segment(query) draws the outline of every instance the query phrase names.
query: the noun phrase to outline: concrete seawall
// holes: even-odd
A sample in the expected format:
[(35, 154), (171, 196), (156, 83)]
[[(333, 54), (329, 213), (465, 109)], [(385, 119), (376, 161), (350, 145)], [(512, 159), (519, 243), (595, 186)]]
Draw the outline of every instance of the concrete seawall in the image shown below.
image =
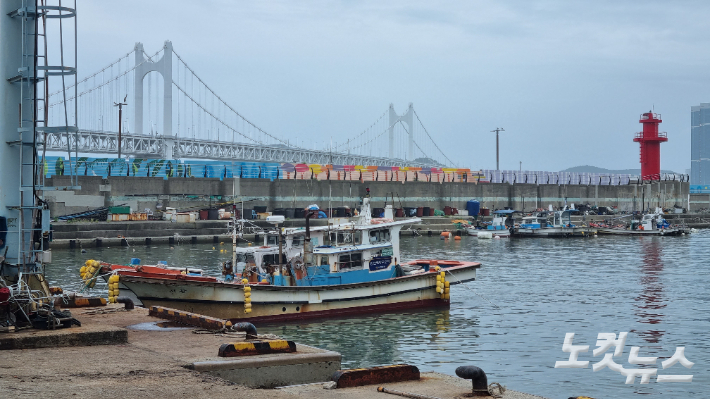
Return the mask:
[[(391, 204), (393, 194), (396, 206), (426, 206), (441, 209), (446, 205), (464, 209), (467, 200), (478, 199), (482, 205), (492, 209), (508, 207), (530, 210), (551, 205), (560, 207), (567, 203), (615, 206), (622, 210), (640, 209), (643, 197), (647, 206), (671, 207), (678, 205), (692, 210), (710, 207), (710, 195), (689, 195), (689, 183), (663, 181), (641, 185), (606, 186), (588, 185), (457, 183), (346, 181), (243, 179), (212, 179), (132, 177), (118, 176), (109, 177), (79, 176), (80, 191), (48, 191), (45, 195), (49, 202), (53, 216), (82, 212), (96, 207), (126, 204), (139, 211), (173, 207), (180, 209), (207, 207), (216, 203), (231, 201), (234, 194), (246, 200), (255, 200), (248, 204), (248, 208), (258, 205), (266, 205), (270, 209), (303, 207), (314, 202), (326, 208), (330, 199), (333, 207), (348, 205), (354, 208), (366, 192), (366, 187), (370, 188), (375, 208), (383, 206), (388, 197)], [(68, 176), (47, 178), (47, 186), (70, 186)]]

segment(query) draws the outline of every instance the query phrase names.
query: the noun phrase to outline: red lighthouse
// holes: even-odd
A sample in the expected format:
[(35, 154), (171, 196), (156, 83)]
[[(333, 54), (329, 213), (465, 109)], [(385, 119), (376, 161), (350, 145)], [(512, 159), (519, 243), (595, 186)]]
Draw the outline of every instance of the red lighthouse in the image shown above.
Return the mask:
[(641, 176), (642, 180), (660, 180), (660, 143), (668, 141), (666, 132), (659, 132), (659, 124), (662, 122), (661, 115), (650, 111), (647, 113), (642, 114), (639, 122), (643, 124), (643, 131), (635, 134), (634, 142), (640, 142), (640, 148)]

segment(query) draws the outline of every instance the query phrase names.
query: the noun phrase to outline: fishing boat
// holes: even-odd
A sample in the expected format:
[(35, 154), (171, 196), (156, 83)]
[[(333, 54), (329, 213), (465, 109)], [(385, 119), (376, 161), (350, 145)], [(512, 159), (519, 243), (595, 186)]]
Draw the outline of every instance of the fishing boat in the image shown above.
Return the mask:
[(633, 220), (627, 225), (619, 227), (605, 227), (597, 229), (599, 234), (614, 235), (652, 236), (675, 236), (690, 233), (690, 230), (680, 227), (674, 227), (670, 225), (661, 213), (656, 212), (643, 215), (640, 220)]
[(564, 209), (566, 210), (550, 212), (544, 211), (536, 212), (529, 216), (524, 217), (521, 223), (514, 230), (513, 234), (518, 237), (587, 237), (597, 234), (597, 229), (593, 227), (583, 226), (578, 226), (572, 223), (571, 216), (576, 210), (571, 209)]
[[(211, 277), (154, 273), (135, 270), (117, 270), (120, 281), (138, 297), (145, 306), (164, 306), (235, 321), (250, 321), (267, 322), (362, 314), (428, 307), (450, 307), (449, 286), (475, 280), (479, 262), (428, 260), (401, 261), (399, 235), (402, 227), (421, 222), (418, 218), (394, 220), (392, 206), (385, 208), (385, 218), (372, 218), (369, 195), (362, 200), (361, 212), (353, 221), (309, 228), (309, 219), (314, 211), (309, 212), (306, 219), (306, 228), (279, 229), (279, 250), (276, 263), (270, 265), (245, 262), (245, 268), (235, 270), (234, 282)], [(300, 238), (303, 235), (302, 255), (295, 254)], [(287, 251), (293, 256), (285, 261), (283, 255)]]
[(518, 211), (512, 210), (497, 210), (492, 213), (494, 213), (494, 217), (490, 225), (487, 225), (485, 229), (476, 229), (473, 225), (466, 228), (467, 233), (472, 236), (475, 236), (480, 239), (503, 238), (508, 238), (511, 236), (510, 229), (513, 225), (512, 215)]

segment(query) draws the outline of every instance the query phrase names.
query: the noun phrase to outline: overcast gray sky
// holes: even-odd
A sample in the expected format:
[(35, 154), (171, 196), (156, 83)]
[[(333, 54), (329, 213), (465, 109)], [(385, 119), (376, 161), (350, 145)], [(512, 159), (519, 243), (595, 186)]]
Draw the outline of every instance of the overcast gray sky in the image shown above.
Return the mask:
[(639, 168), (638, 144), (632, 141), (634, 133), (641, 130), (639, 115), (653, 108), (664, 117), (661, 129), (668, 132), (669, 142), (662, 145), (662, 168), (683, 172), (690, 164), (690, 106), (710, 101), (709, 1), (413, 1), (247, 1), (123, 0), (119, 2), (79, 1), (79, 76), (92, 73), (132, 49), (135, 42), (143, 42), (148, 53), (156, 52), (165, 40), (172, 40), (175, 49), (228, 103), (262, 128), (283, 138), (310, 136), (316, 142), (355, 135), (371, 124), (393, 103), (400, 114), (411, 101), (423, 122), (449, 157), (473, 168), (495, 168), (495, 126), (506, 128), (501, 135), (501, 169), (524, 169), (553, 171), (586, 164), (612, 169)]

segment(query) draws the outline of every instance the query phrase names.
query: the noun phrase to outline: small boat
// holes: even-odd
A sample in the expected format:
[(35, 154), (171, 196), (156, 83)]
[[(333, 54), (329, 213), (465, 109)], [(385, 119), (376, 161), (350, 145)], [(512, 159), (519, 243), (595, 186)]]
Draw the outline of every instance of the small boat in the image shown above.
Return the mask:
[[(162, 261), (155, 265), (141, 265), (140, 260), (136, 258), (132, 258), (132, 265), (126, 265), (112, 264), (104, 262), (100, 262), (101, 271), (100, 274), (107, 284), (111, 274), (120, 271), (118, 270), (146, 273), (174, 275), (204, 276), (204, 272), (202, 269), (189, 267), (184, 268), (178, 267), (169, 267), (166, 262)], [(128, 297), (137, 305), (141, 306), (142, 303), (138, 297), (123, 284), (119, 282), (118, 286), (122, 296)]]
[[(501, 238), (508, 238), (511, 236), (510, 229), (513, 225), (512, 215), (518, 211), (513, 210), (494, 210), (494, 217), (490, 225), (489, 225), (484, 229), (477, 229), (473, 226), (466, 227), (466, 230), (469, 235), (474, 236), (480, 239), (491, 239), (496, 237)], [(506, 224), (507, 220), (510, 227)]]
[(626, 227), (614, 227), (598, 228), (598, 234), (615, 235), (653, 236), (673, 236), (687, 234), (692, 231), (681, 227), (674, 227), (670, 225), (661, 213), (649, 213), (642, 216), (641, 220), (632, 220)]
[(571, 216), (576, 210), (566, 209), (561, 211), (548, 212), (548, 211), (535, 212), (533, 215), (524, 217), (520, 225), (515, 228), (513, 234), (518, 237), (587, 237), (597, 234), (597, 229), (592, 227), (582, 226), (578, 226), (572, 223)]
[[(385, 218), (371, 218), (369, 194), (362, 202), (361, 213), (351, 222), (310, 228), (308, 221), (314, 212), (308, 211), (305, 228), (280, 229), (281, 247), (277, 253), (276, 262), (272, 264), (245, 261), (241, 271), (238, 262), (234, 282), (224, 281), (209, 277), (146, 272), (135, 270), (118, 270), (120, 282), (133, 291), (145, 306), (164, 306), (230, 320), (267, 322), (384, 312), (427, 307), (450, 307), (449, 286), (475, 280), (480, 263), (438, 260), (401, 261), (399, 239), (399, 233), (403, 227), (421, 222), (418, 218), (393, 221), (391, 205), (385, 208)], [(289, 252), (292, 258), (279, 260), (278, 253)], [(295, 243), (303, 242), (302, 252), (298, 255)], [(273, 246), (262, 249), (273, 251)]]

